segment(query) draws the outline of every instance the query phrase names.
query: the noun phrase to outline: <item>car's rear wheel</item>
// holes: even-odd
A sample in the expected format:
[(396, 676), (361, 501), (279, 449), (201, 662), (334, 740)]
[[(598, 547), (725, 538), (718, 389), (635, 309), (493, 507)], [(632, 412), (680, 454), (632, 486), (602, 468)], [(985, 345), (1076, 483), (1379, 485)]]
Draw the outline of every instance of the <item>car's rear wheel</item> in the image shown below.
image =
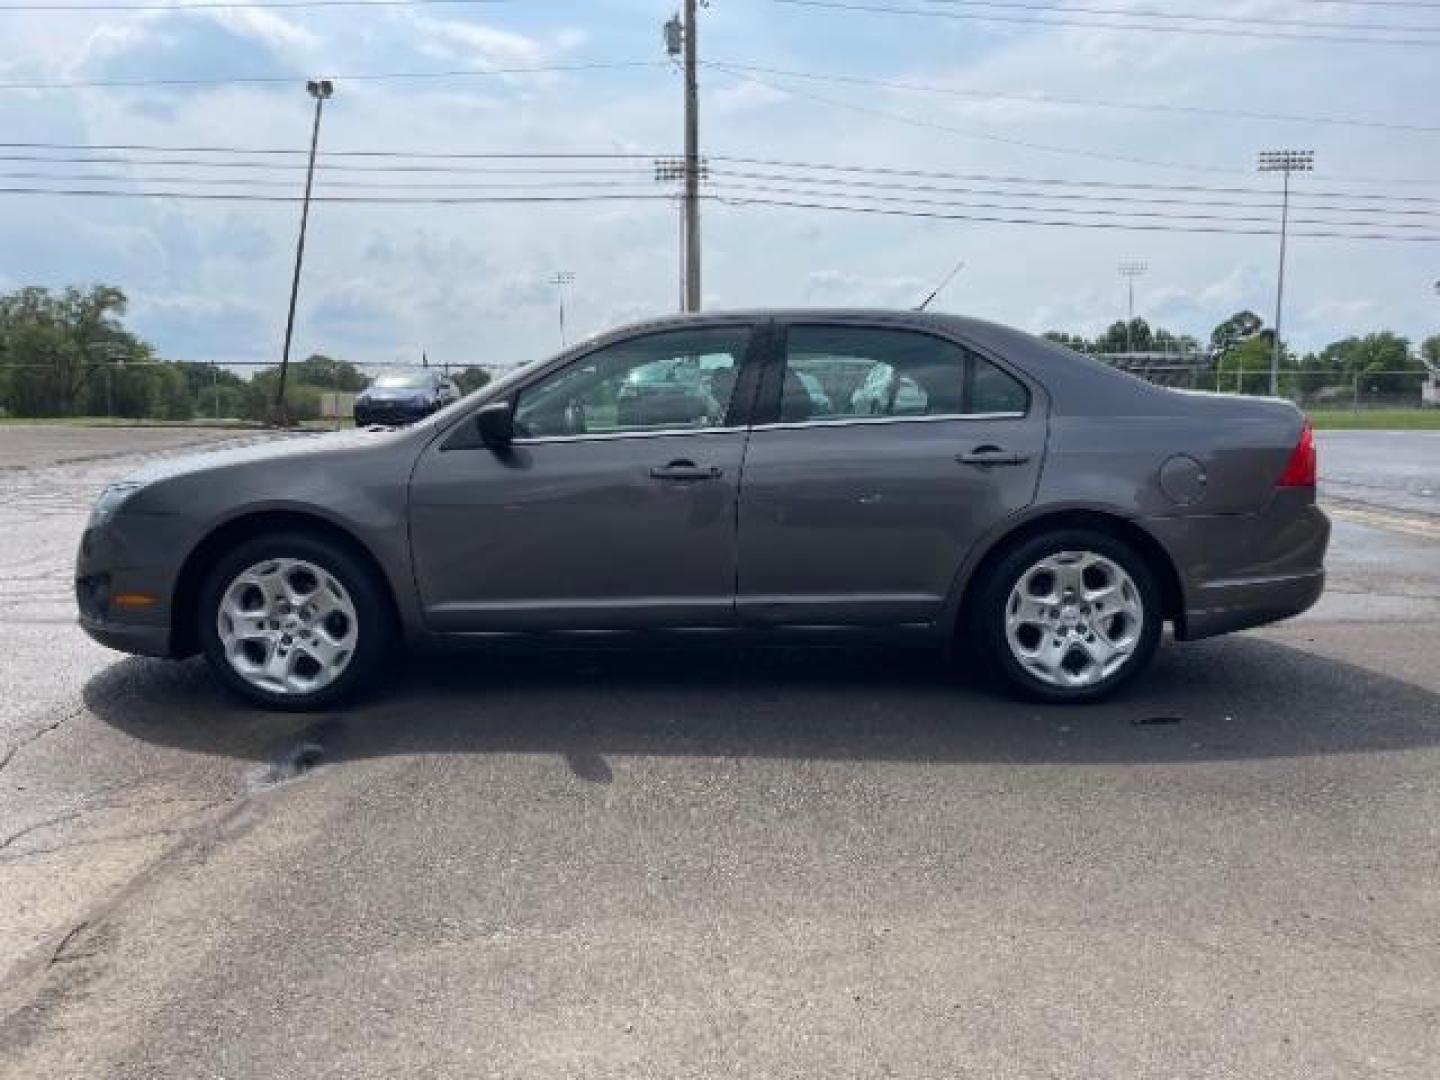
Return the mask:
[(1163, 612), (1155, 576), (1146, 561), (1129, 545), (1106, 533), (1084, 529), (1065, 529), (1032, 537), (1012, 547), (994, 564), (981, 584), (971, 613), (970, 630), (993, 668), (1013, 688), (1033, 699), (1056, 702), (1089, 702), (1105, 697), (1146, 667), (1152, 658), (1162, 631)]
[(347, 549), (321, 537), (301, 532), (256, 537), (232, 549), (212, 568), (200, 593), (198, 619), (202, 652), (221, 682), (239, 695), (266, 708), (300, 711), (326, 707), (354, 693), (383, 669), (393, 636), (388, 605), (373, 572)]

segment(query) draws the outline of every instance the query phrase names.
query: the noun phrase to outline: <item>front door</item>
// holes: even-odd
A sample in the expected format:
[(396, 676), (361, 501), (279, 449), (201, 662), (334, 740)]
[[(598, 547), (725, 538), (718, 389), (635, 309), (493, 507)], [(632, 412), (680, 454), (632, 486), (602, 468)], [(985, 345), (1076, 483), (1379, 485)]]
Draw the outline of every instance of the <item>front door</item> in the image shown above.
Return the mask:
[(737, 323), (651, 333), (611, 343), (546, 373), (519, 390), (515, 403), (516, 440), (506, 452), (440, 440), (423, 455), (411, 484), (411, 528), (418, 589), (430, 627), (443, 631), (619, 630), (658, 627), (730, 627), (735, 622), (736, 506), (747, 432), (732, 404), (736, 381), (751, 345), (752, 325)]
[(1045, 449), (1046, 423), (1039, 389), (958, 343), (917, 330), (858, 324), (793, 324), (767, 372), (746, 458), (740, 517), (738, 610), (741, 621), (752, 625), (863, 626), (925, 625), (937, 619), (965, 556), (988, 529), (1032, 502)]

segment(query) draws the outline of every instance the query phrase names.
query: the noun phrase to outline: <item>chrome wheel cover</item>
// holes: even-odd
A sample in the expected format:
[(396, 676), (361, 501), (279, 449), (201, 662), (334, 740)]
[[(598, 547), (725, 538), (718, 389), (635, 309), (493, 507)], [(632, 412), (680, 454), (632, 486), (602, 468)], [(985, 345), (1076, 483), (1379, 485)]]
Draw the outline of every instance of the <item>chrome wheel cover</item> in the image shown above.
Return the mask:
[(1084, 688), (1098, 684), (1123, 667), (1134, 653), (1144, 628), (1145, 611), (1138, 587), (1128, 573), (1114, 560), (1091, 551), (1063, 551), (1045, 557), (1022, 573), (1010, 593), (1005, 610), (1005, 636), (1012, 655), (1022, 668), (1047, 685), (1063, 688)]
[(358, 638), (358, 619), (354, 603), (340, 582), (324, 568), (303, 559), (279, 558), (262, 561), (239, 573), (223, 591), (217, 614), (217, 630), (230, 668), (249, 684), (273, 694), (297, 695), (314, 693), (333, 683), (351, 664)]

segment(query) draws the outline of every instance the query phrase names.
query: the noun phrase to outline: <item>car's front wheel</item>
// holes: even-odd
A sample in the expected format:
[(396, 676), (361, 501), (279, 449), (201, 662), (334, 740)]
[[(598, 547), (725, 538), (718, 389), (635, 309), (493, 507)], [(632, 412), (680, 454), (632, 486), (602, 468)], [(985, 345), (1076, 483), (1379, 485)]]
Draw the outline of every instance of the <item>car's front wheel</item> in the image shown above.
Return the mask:
[(1130, 545), (1101, 531), (1067, 529), (1032, 537), (1008, 550), (992, 567), (981, 584), (971, 612), (970, 630), (992, 667), (1010, 686), (1033, 699), (1055, 702), (1093, 701), (1108, 695), (1147, 666), (1156, 649), (1164, 620), (1159, 590), (1149, 565)]
[(298, 532), (252, 538), (226, 553), (211, 570), (200, 593), (198, 619), (202, 652), (221, 682), (236, 693), (266, 708), (299, 711), (326, 707), (357, 691), (383, 668), (393, 635), (386, 598), (371, 569), (344, 547), (319, 536)]

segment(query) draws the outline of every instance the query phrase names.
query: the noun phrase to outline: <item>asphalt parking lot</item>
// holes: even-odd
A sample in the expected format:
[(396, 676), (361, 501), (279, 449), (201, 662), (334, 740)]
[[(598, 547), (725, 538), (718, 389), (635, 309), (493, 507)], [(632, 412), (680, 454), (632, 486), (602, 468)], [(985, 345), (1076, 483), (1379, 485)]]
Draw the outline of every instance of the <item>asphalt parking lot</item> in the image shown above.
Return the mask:
[(953, 675), (925, 654), (827, 652), (451, 657), (412, 662), (373, 704), (321, 717), (265, 716), (222, 698), (200, 665), (125, 658), (92, 645), (73, 625), (70, 564), (89, 502), (103, 483), (148, 457), (235, 434), (106, 432), (101, 445), (0, 426), (0, 636), (5, 654), (0, 739), (0, 1077), (236, 1078), (445, 1076), (1434, 1077), (1440, 1056), (1440, 658), (1440, 434), (1328, 433), (1321, 435), (1323, 494), (1336, 518), (1329, 592), (1312, 613), (1276, 628), (1165, 649), (1151, 673), (1114, 702), (1078, 710), (1016, 705)]

